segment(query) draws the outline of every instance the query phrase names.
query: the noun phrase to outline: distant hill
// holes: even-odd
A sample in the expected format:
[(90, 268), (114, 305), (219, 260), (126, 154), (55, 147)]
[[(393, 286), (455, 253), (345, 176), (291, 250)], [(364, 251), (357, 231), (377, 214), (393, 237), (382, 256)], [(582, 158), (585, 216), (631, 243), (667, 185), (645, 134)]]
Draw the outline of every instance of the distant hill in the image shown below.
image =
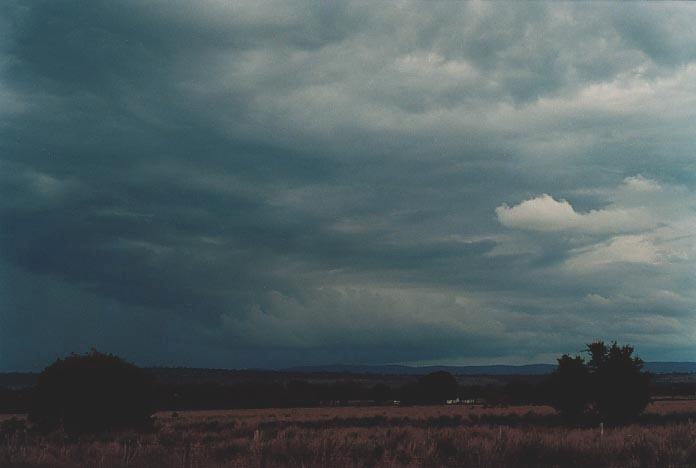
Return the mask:
[[(459, 376), (489, 376), (493, 377), (510, 376), (539, 376), (552, 372), (556, 366), (552, 364), (531, 364), (525, 365), (453, 366), (423, 366), (419, 367), (399, 365), (340, 365), (302, 366), (279, 370), (250, 369), (242, 370), (196, 368), (152, 368), (148, 369), (157, 381), (164, 383), (203, 383), (232, 384), (245, 381), (302, 379), (307, 380), (340, 380), (349, 376), (354, 380), (360, 380), (360, 376), (370, 379), (370, 375), (375, 376), (380, 375), (391, 380), (403, 377), (424, 375), (436, 371), (446, 371)], [(644, 367), (647, 371), (657, 374), (696, 374), (696, 362), (647, 362)], [(0, 388), (24, 388), (34, 386), (39, 373), (25, 372), (0, 373)]]
[[(552, 372), (556, 366), (552, 364), (531, 364), (517, 366), (511, 365), (465, 366), (425, 366), (383, 365), (336, 365), (314, 366), (303, 366), (284, 369), (289, 372), (312, 373), (324, 372), (337, 373), (364, 374), (399, 375), (423, 375), (438, 371), (446, 371), (456, 375), (540, 375)], [(693, 368), (696, 372), (696, 362)]]
[[(399, 375), (422, 375), (437, 371), (446, 371), (456, 375), (488, 375), (492, 376), (509, 375), (541, 375), (551, 373), (555, 368), (556, 364), (530, 364), (528, 365), (491, 365), (469, 366), (422, 366), (418, 367), (398, 365), (334, 365), (293, 367), (285, 370), (290, 372), (309, 373), (325, 372), (336, 373)], [(696, 362), (645, 362), (645, 369), (650, 372), (658, 374), (683, 373), (696, 373)]]
[(650, 372), (657, 374), (691, 373), (696, 373), (696, 362), (645, 362), (645, 369)]

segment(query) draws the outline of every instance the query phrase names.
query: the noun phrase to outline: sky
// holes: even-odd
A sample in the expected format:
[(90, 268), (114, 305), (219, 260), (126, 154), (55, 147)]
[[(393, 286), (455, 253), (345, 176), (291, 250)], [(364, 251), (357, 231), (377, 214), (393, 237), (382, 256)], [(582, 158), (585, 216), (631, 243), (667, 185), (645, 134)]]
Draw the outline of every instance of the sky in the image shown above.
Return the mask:
[(0, 371), (40, 369), (60, 356), (96, 348), (144, 365), (238, 368), (333, 364), (474, 364), (554, 362), (561, 353), (577, 353), (595, 339), (632, 344), (645, 360), (696, 361), (696, 47), (696, 4), (636, 3), (429, 2), (89, 1), (9, 0), (0, 4)]

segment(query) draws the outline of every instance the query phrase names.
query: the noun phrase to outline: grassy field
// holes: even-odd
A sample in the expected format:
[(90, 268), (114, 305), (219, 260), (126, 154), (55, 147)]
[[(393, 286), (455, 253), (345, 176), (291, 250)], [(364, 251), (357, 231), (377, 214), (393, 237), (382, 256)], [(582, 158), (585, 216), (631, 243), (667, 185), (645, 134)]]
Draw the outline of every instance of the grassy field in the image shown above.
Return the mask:
[(0, 451), (0, 466), (7, 467), (206, 467), (241, 466), (245, 467), (306, 466), (348, 467), (379, 466), (575, 467), (696, 467), (696, 401), (661, 401), (652, 404), (639, 422), (628, 426), (601, 429), (594, 426), (569, 428), (562, 425), (552, 409), (545, 407), (472, 408), (464, 406), (319, 408), (211, 411), (156, 414), (155, 428), (149, 433), (125, 433), (73, 438), (62, 434), (38, 435), (24, 430), (21, 423), (3, 415)]

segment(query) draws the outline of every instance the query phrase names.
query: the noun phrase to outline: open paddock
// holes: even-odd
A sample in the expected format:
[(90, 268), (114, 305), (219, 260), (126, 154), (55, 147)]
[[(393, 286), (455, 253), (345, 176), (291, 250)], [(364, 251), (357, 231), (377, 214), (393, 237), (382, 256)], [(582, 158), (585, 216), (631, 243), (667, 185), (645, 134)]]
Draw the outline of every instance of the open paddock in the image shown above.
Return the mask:
[(10, 423), (4, 415), (0, 454), (0, 465), (22, 467), (227, 467), (325, 466), (338, 467), (387, 466), (555, 467), (566, 466), (588, 467), (696, 466), (696, 401), (660, 401), (652, 404), (639, 423), (601, 430), (598, 426), (564, 427), (553, 410), (543, 406), (488, 408), (477, 406), (349, 407), (208, 411), (156, 413), (154, 430), (146, 433), (125, 433), (72, 437), (59, 433), (40, 435), (24, 430), (21, 423)]

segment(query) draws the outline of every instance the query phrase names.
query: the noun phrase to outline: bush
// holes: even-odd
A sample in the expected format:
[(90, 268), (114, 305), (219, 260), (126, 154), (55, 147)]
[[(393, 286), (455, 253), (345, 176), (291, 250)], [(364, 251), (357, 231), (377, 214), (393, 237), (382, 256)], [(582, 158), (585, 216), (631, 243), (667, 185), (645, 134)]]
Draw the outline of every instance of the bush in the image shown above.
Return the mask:
[(137, 367), (113, 355), (100, 353), (93, 349), (88, 355), (72, 355), (64, 359), (60, 359), (42, 371), (37, 382), (36, 389), (29, 416), (30, 421), (43, 430), (61, 428), (70, 433), (95, 432), (114, 429), (143, 428), (149, 424), (152, 412), (152, 385), (147, 375)]

